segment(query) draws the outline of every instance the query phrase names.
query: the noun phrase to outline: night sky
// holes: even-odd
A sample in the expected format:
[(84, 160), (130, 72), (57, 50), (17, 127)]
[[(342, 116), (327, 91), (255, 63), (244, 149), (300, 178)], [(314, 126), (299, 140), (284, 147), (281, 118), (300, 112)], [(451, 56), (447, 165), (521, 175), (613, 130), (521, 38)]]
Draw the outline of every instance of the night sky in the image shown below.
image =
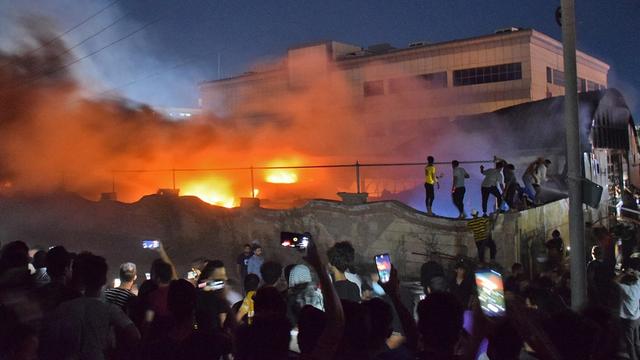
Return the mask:
[[(198, 97), (197, 83), (218, 78), (218, 53), (221, 60), (221, 75), (225, 77), (244, 72), (254, 63), (275, 58), (284, 54), (287, 48), (298, 43), (330, 39), (364, 46), (386, 42), (400, 48), (413, 41), (437, 42), (492, 33), (495, 29), (513, 26), (536, 29), (557, 39), (561, 39), (561, 31), (553, 17), (560, 0), (536, 0), (524, 1), (502, 0), (411, 0), (310, 1), (290, 0), (267, 1), (217, 0), (122, 0), (64, 38), (71, 46), (118, 19), (116, 24), (78, 48), (75, 56), (86, 54), (143, 27), (141, 31), (72, 67), (78, 76), (96, 93), (115, 89), (131, 99), (160, 106), (196, 106)], [(640, 50), (640, 2), (636, 0), (577, 0), (578, 48), (611, 64), (609, 85), (622, 90), (636, 118), (640, 118)], [(25, 36), (14, 23), (23, 15), (39, 15), (51, 19), (57, 35), (109, 4), (113, 0), (74, 1), (68, 0), (0, 0), (0, 47), (9, 51)]]

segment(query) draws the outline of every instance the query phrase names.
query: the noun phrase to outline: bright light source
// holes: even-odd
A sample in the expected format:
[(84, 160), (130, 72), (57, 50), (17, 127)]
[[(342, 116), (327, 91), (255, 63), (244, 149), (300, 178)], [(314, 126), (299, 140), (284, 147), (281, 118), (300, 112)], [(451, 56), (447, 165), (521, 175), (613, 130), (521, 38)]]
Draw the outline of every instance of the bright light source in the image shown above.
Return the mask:
[(298, 182), (298, 176), (296, 172), (289, 170), (269, 170), (266, 176), (265, 181), (269, 183), (284, 184), (292, 184)]

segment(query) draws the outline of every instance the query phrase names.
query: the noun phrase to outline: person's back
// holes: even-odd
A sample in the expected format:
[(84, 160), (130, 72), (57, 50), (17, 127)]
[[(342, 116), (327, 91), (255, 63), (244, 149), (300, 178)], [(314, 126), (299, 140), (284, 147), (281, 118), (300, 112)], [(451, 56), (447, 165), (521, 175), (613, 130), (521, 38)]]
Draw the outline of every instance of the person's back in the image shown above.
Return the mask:
[(483, 170), (484, 179), (483, 180), (481, 184), (482, 187), (492, 187), (496, 186), (496, 187), (502, 182), (503, 178), (501, 173), (502, 169), (500, 168), (493, 168), (491, 169), (487, 169)]
[(137, 272), (135, 264), (131, 263), (125, 263), (120, 266), (119, 275), (120, 283), (119, 287), (107, 289), (104, 295), (106, 302), (116, 305), (126, 312), (129, 304), (136, 296), (131, 290), (137, 277)]
[(43, 322), (40, 357), (44, 359), (76, 358), (81, 359), (102, 359), (107, 358), (107, 353), (110, 349), (110, 336), (112, 327), (122, 336), (123, 342), (130, 344), (139, 339), (139, 334), (132, 322), (117, 306), (103, 302), (100, 298), (100, 290), (106, 281), (107, 266), (105, 259), (88, 253), (84, 253), (79, 255), (74, 264), (74, 272), (81, 273), (80, 281), (85, 291), (85, 296), (64, 302), (57, 307)]
[(418, 308), (419, 321), (418, 322), (418, 328), (423, 340), (423, 352), (420, 356), (421, 359), (454, 359), (454, 349), (460, 337), (463, 327), (463, 307), (453, 295), (448, 293), (432, 293), (419, 303)]

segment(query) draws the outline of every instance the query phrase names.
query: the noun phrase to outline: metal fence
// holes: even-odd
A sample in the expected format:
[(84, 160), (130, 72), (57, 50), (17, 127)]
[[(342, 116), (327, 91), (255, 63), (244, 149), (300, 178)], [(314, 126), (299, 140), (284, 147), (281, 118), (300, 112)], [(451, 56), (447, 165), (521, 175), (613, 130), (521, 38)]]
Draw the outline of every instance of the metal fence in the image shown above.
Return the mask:
[[(256, 193), (256, 173), (261, 171), (278, 170), (297, 170), (330, 169), (336, 170), (343, 169), (351, 172), (350, 180), (355, 182), (355, 192), (358, 193), (366, 192), (367, 186), (367, 179), (372, 181), (376, 179), (376, 175), (374, 171), (369, 171), (365, 180), (365, 169), (386, 169), (392, 171), (397, 171), (397, 169), (411, 167), (426, 166), (425, 162), (372, 163), (371, 163), (356, 161), (353, 163), (348, 163), (313, 165), (275, 166), (216, 167), (208, 168), (177, 168), (155, 169), (120, 169), (111, 171), (112, 178), (111, 191), (115, 194), (119, 188), (119, 182), (124, 182), (122, 177), (133, 176), (137, 174), (161, 174), (170, 175), (171, 189), (176, 190), (180, 188), (180, 184), (178, 180), (181, 174), (196, 173), (246, 173), (243, 175), (235, 175), (234, 178), (243, 178), (245, 182), (249, 184), (246, 190), (247, 197), (260, 197)], [(493, 160), (471, 160), (469, 161), (459, 161), (460, 165), (493, 163)], [(412, 184), (416, 185), (423, 182), (423, 171), (416, 171)], [(451, 162), (434, 162), (435, 165), (450, 165)], [(159, 186), (159, 188), (170, 188), (167, 186)], [(244, 193), (243, 189), (240, 193)]]

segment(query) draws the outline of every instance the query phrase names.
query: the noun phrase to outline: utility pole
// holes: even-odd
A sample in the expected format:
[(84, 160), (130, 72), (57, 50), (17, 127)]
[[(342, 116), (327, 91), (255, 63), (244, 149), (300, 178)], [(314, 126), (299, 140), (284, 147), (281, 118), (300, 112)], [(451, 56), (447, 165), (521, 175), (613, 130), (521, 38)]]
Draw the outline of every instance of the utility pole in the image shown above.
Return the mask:
[(586, 303), (586, 263), (584, 243), (583, 199), (582, 188), (582, 155), (578, 111), (577, 82), (576, 55), (575, 6), (574, 0), (561, 0), (562, 35), (565, 81), (564, 114), (566, 133), (566, 138), (569, 192), (570, 207), (569, 212), (569, 220), (571, 255), (570, 262), (571, 284), (571, 305), (574, 310), (580, 310)]

